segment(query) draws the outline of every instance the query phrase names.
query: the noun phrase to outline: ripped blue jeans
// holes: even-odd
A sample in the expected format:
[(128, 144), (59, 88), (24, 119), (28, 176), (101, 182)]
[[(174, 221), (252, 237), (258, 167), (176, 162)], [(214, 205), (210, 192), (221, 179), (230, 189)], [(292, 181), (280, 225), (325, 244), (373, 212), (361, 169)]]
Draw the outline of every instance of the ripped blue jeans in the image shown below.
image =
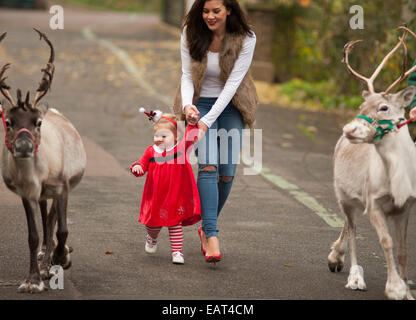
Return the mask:
[[(198, 158), (198, 170), (197, 185), (200, 197), (202, 217), (202, 228), (207, 238), (218, 235), (217, 223), (218, 217), (230, 193), (239, 158), (242, 142), (242, 131), (244, 124), (241, 114), (235, 106), (230, 102), (221, 114), (209, 129), (205, 137), (195, 144), (195, 152)], [(209, 112), (217, 98), (207, 98), (201, 97), (198, 101), (196, 105), (200, 113), (200, 119)], [(215, 170), (201, 170), (208, 166), (215, 167)], [(224, 180), (223, 177), (231, 177)]]

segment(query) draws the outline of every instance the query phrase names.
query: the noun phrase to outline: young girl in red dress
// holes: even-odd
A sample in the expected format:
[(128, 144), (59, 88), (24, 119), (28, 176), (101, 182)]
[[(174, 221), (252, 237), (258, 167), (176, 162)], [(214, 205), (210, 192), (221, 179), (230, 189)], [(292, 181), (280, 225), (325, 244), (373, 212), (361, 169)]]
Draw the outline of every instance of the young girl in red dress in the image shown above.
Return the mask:
[(147, 233), (145, 247), (146, 253), (155, 253), (157, 249), (157, 238), (162, 227), (168, 227), (172, 253), (172, 263), (184, 264), (184, 258), (182, 253), (183, 233), (182, 226), (192, 225), (201, 220), (200, 200), (193, 171), (188, 159), (189, 152), (198, 135), (199, 130), (197, 126), (188, 125), (184, 136), (178, 143), (178, 126), (175, 115), (166, 114), (162, 115), (161, 111), (146, 112), (142, 107), (141, 110), (154, 122), (154, 144), (148, 147), (141, 158), (130, 166), (130, 170), (136, 177), (140, 177), (147, 173), (141, 204), (139, 221), (146, 226)]

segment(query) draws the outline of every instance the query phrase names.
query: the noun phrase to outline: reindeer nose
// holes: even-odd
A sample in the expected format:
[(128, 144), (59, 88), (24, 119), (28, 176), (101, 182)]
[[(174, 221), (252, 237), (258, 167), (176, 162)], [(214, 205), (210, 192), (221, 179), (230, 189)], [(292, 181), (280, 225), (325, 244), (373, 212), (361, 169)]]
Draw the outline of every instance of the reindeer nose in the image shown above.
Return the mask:
[(32, 141), (28, 139), (22, 138), (20, 138), (15, 141), (14, 146), (14, 156), (20, 158), (27, 158), (32, 156), (34, 152), (34, 145)]
[(354, 136), (353, 137), (354, 132), (358, 129), (357, 128), (356, 126), (348, 126), (348, 125), (344, 127), (343, 131), (346, 137), (349, 138), (353, 138)]

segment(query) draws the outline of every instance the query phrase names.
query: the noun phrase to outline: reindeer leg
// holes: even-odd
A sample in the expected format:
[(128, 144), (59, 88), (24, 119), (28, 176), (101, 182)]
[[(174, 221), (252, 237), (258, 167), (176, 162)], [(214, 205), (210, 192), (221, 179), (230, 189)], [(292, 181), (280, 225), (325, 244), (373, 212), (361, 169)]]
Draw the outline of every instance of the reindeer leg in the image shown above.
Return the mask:
[(47, 217), (46, 226), (46, 233), (45, 252), (41, 263), (40, 272), (43, 279), (49, 279), (51, 275), (49, 274), (50, 266), (51, 266), (52, 252), (55, 246), (55, 242), (53, 239), (53, 234), (55, 227), (57, 219), (56, 208), (56, 201), (54, 200), (51, 207), (49, 214)]
[(408, 285), (407, 272), (407, 245), (406, 241), (407, 237), (407, 228), (410, 210), (408, 209), (401, 213), (393, 216), (395, 227), (396, 242), (398, 245), (398, 253), (399, 273), (401, 278), (405, 283), (407, 287), (407, 300), (414, 300), (413, 296)]
[(383, 248), (387, 264), (388, 272), (385, 293), (389, 299), (397, 300), (401, 300), (406, 299), (407, 295), (407, 284), (400, 277), (397, 271), (394, 259), (393, 252), (393, 241), (389, 233), (388, 228), (384, 214), (377, 204), (374, 201), (371, 206), (371, 210), (368, 211), (370, 216), (370, 220), (376, 231), (378, 235), (382, 248)]
[(58, 242), (57, 246), (54, 251), (52, 260), (54, 265), (61, 265), (65, 270), (71, 266), (70, 251), (69, 247), (66, 246), (66, 242), (68, 234), (67, 221), (67, 215), (68, 193), (68, 188), (65, 188), (61, 195), (58, 195), (56, 199), (56, 207), (58, 223), (58, 229), (56, 234)]
[(43, 234), (43, 241), (41, 246), (41, 250), (39, 251), (37, 256), (39, 261), (42, 260), (45, 254), (47, 238), (46, 226), (47, 216), (47, 201), (45, 200), (41, 200), (40, 202), (39, 200), (39, 205), (41, 213), (42, 220)]
[(41, 280), (37, 258), (37, 253), (39, 242), (39, 238), (38, 233), (36, 228), (35, 215), (37, 208), (38, 203), (36, 201), (32, 201), (22, 198), (23, 205), (26, 213), (28, 228), (28, 238), (30, 253), (30, 266), (29, 273), (25, 281), (18, 287), (18, 292), (27, 292), (32, 293), (41, 292), (45, 290), (44, 282)]
[(345, 287), (349, 289), (356, 290), (366, 290), (366, 285), (364, 279), (363, 270), (361, 266), (357, 264), (356, 245), (356, 234), (355, 213), (358, 209), (354, 205), (342, 203), (342, 207), (344, 212), (347, 218), (348, 230), (349, 251), (350, 255), (351, 265), (348, 278), (347, 283)]
[(339, 272), (343, 270), (344, 265), (346, 246), (347, 245), (346, 238), (347, 233), (348, 229), (348, 222), (346, 219), (342, 230), (338, 239), (333, 243), (331, 247), (331, 251), (328, 257), (328, 266), (331, 272), (335, 272), (335, 271)]

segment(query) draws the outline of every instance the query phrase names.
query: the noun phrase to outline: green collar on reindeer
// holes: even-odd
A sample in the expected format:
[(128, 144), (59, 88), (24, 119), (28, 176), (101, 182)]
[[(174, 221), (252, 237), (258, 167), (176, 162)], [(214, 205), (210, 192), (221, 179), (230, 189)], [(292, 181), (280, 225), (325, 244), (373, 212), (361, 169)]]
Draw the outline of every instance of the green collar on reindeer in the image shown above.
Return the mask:
[[(376, 132), (373, 139), (377, 141), (382, 139), (385, 135), (394, 129), (395, 124), (393, 120), (379, 120), (375, 123), (377, 123)], [(360, 118), (366, 120), (368, 123), (373, 124), (374, 120), (366, 116), (362, 115), (358, 115), (355, 117)], [(405, 120), (404, 118), (400, 118), (397, 124), (398, 129), (399, 128), (408, 123), (410, 121), (406, 121), (406, 122), (401, 124), (400, 122)], [(384, 127), (382, 126), (387, 126), (388, 127)]]

